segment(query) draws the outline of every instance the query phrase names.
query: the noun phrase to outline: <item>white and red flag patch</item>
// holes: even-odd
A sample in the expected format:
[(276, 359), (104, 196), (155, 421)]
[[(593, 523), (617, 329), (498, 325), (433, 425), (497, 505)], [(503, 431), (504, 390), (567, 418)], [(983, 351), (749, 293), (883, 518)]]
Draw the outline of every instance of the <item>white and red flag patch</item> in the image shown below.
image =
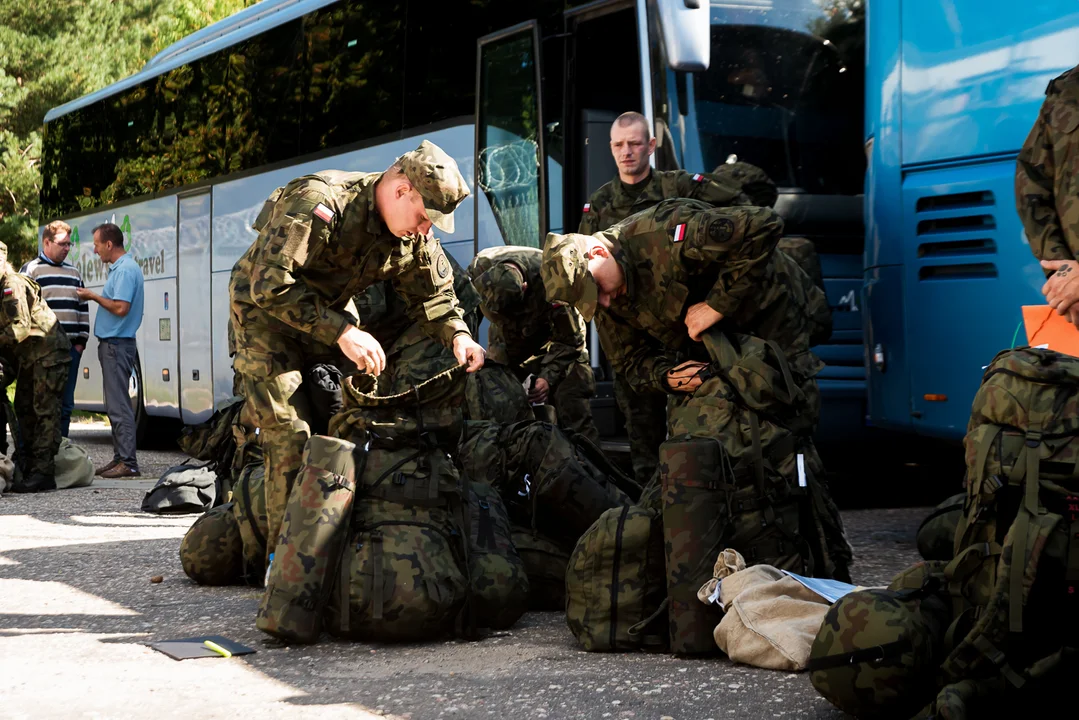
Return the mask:
[(687, 224), (683, 223), (676, 226), (673, 232), (673, 242), (677, 243), (683, 241), (685, 237)]
[(583, 207), (583, 212), (587, 213), (590, 212), (591, 207), (590, 203), (585, 203)]
[(3, 291), (3, 296), (6, 297), (10, 296), (14, 293), (12, 288), (4, 288)]
[(329, 208), (320, 202), (313, 210), (313, 214), (324, 222), (328, 223), (332, 222), (335, 216), (334, 212)]
[(694, 181), (699, 183), (704, 182), (705, 178), (703, 175), (698, 173), (693, 175), (692, 178)]

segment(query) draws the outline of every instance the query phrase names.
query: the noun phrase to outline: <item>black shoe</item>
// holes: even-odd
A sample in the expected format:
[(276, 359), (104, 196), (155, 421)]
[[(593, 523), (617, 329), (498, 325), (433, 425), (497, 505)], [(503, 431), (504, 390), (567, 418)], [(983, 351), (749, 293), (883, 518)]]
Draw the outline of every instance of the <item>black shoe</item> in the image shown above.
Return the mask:
[(54, 476), (49, 476), (39, 473), (33, 473), (26, 482), (15, 485), (11, 490), (16, 493), (29, 493), (53, 491), (57, 489), (55, 482)]

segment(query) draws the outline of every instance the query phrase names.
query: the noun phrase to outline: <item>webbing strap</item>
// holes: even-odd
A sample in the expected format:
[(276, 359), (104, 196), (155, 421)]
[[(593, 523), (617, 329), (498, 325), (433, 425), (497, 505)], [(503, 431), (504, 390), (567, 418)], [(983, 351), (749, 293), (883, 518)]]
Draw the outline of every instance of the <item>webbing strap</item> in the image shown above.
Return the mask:
[(749, 411), (750, 424), (751, 430), (753, 461), (754, 469), (757, 481), (759, 496), (764, 497), (766, 493), (765, 478), (762, 449), (761, 445), (759, 421), (755, 412)]
[(383, 620), (384, 603), (383, 582), (383, 538), (381, 532), (376, 531), (371, 533), (371, 547), (373, 571), (372, 606), (372, 620)]
[(810, 659), (806, 668), (810, 672), (868, 662), (878, 662), (897, 657), (912, 650), (913, 646), (910, 638), (904, 638), (892, 642), (858, 650), (852, 652)]
[(1025, 464), (1025, 494), (1011, 531), (1013, 539), (1012, 561), (1009, 570), (1011, 574), (1009, 580), (1009, 631), (1014, 634), (1021, 633), (1023, 626), (1022, 610), (1023, 604), (1023, 581), (1025, 573), (1028, 538), (1031, 517), (1037, 513), (1039, 507), (1038, 494), (1040, 485), (1039, 478), (1039, 458), (1038, 449), (1041, 444), (1041, 433), (1036, 429), (1027, 429), (1026, 442), (1021, 454), (1025, 456), (1025, 463), (1016, 462), (1017, 467)]
[[(668, 609), (670, 598), (666, 596), (656, 610), (644, 619), (628, 628), (627, 633), (631, 637), (639, 635)], [(657, 634), (642, 635), (642, 645), (663, 645), (662, 635)]]
[(1003, 428), (998, 425), (993, 425), (989, 433), (983, 437), (977, 448), (975, 466), (975, 480), (971, 495), (976, 496), (980, 495), (986, 469), (986, 465), (989, 453), (994, 442), (1001, 432)]
[(339, 589), (339, 630), (343, 633), (347, 633), (350, 629), (350, 625), (351, 605), (350, 601), (351, 565), (351, 559), (346, 551), (342, 556), (340, 563), (340, 571), (338, 583)]
[(972, 644), (996, 666), (1004, 677), (1016, 688), (1022, 688), (1026, 681), (1024, 677), (1018, 673), (1007, 663), (1006, 654), (990, 642), (984, 634), (980, 634), (972, 640)]
[(773, 351), (775, 355), (787, 389), (787, 393), (786, 404), (792, 404), (796, 386), (786, 358), (779, 346), (773, 340), (767, 340), (766, 343)]

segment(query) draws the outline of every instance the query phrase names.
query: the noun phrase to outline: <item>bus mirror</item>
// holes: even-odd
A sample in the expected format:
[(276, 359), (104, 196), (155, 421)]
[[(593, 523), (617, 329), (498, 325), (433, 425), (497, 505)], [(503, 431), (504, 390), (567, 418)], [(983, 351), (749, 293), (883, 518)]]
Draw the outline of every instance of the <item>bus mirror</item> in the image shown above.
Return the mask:
[(688, 72), (697, 72), (707, 70), (710, 62), (710, 27), (709, 4), (706, 0), (657, 0), (660, 28), (668, 63), (671, 69)]

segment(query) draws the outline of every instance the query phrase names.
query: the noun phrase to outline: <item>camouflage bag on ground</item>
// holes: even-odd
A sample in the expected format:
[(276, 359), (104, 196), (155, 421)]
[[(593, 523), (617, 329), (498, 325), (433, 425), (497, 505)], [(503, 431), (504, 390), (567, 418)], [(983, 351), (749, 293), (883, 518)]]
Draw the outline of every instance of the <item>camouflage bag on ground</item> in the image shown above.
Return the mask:
[(528, 609), (534, 611), (554, 611), (563, 612), (566, 608), (566, 575), (570, 554), (553, 541), (530, 529), (515, 525), (512, 528), (512, 541), (524, 565), (529, 585)]
[(372, 376), (352, 376), (344, 385), (346, 410), (334, 418), (333, 431), (367, 444), (366, 462), (358, 483), (352, 534), (326, 613), (327, 629), (336, 636), (359, 640), (406, 641), (442, 636), (456, 627), (462, 633), (470, 632), (469, 616), (468, 539), (465, 531), (466, 491), (460, 475), (443, 448), (456, 446), (462, 422), (461, 403), (465, 372), (459, 366), (441, 373), (403, 393), (379, 397)]
[(141, 509), (145, 512), (160, 514), (179, 514), (202, 513), (214, 506), (217, 495), (218, 477), (208, 463), (204, 465), (183, 464), (168, 468), (162, 475), (155, 486), (147, 492), (143, 499)]
[(248, 584), (262, 587), (265, 580), (265, 563), (268, 528), (268, 521), (264, 491), (265, 464), (261, 461), (245, 465), (239, 475), (234, 487), (233, 498), (233, 512), (238, 523), (243, 549), (244, 575)]
[(1001, 351), (987, 368), (974, 401), (964, 445), (966, 453), (966, 512), (956, 532), (955, 556), (944, 571), (956, 618), (947, 635), (955, 641), (939, 670), (941, 689), (936, 700), (923, 711), (923, 717), (946, 714), (949, 718), (970, 710), (968, 703), (986, 701), (986, 693), (1001, 691), (1003, 697), (1034, 698), (1052, 677), (1065, 678), (1064, 664), (1074, 659), (1074, 648), (1079, 647), (1079, 626), (1069, 620), (1079, 616), (1079, 359), (1043, 349), (1019, 348)]
[(475, 421), (491, 421), (505, 424), (533, 420), (535, 416), (522, 383), (507, 366), (491, 361), (487, 361), (479, 371), (468, 375), (465, 391), (465, 411), (469, 419)]
[(197, 519), (181, 541), (179, 552), (182, 567), (186, 575), (198, 585), (219, 586), (244, 584), (244, 566), (242, 540), (231, 502), (213, 508)]
[(935, 674), (944, 655), (945, 636), (951, 617), (949, 603), (943, 591), (943, 563), (920, 563), (897, 576), (888, 588), (855, 591), (841, 598), (830, 607), (813, 643), (807, 668), (812, 683), (819, 693), (840, 709), (859, 718), (882, 717), (907, 718), (931, 698), (935, 690)]
[(566, 575), (566, 616), (569, 627), (580, 645), (587, 651), (609, 651), (646, 649), (665, 650), (668, 640), (665, 615), (667, 587), (664, 572), (663, 537), (659, 512), (629, 505), (607, 510), (580, 539), (571, 555)]
[(267, 584), (255, 623), (260, 630), (285, 641), (307, 643), (316, 642), (322, 630), (322, 613), (347, 540), (358, 471), (357, 463), (363, 464), (363, 453), (357, 453), (355, 443), (315, 434), (306, 443), (300, 470), (286, 506), (280, 534), (270, 565)]
[(483, 483), (471, 482), (469, 487), (468, 522), (470, 527), (469, 540), (469, 573), (471, 584), (472, 609), (477, 627), (486, 627), (497, 630), (512, 627), (527, 609), (529, 594), (529, 583), (525, 566), (513, 543), (509, 516), (496, 490)]
[(497, 423), (469, 421), (456, 457), (466, 477), (490, 484), (499, 491), (514, 523), (533, 528), (569, 550), (600, 515), (610, 508), (631, 504), (631, 500), (616, 484), (624, 481), (631, 492), (636, 486), (619, 470), (617, 475), (608, 475), (589, 459), (589, 454), (600, 451), (581, 437), (592, 448), (585, 452), (561, 430), (552, 424), (536, 421), (501, 425)]
[(956, 531), (963, 514), (964, 503), (966, 496), (964, 492), (948, 498), (937, 505), (921, 523), (917, 531), (916, 542), (919, 553), (924, 560), (945, 561), (951, 560), (953, 556)]

